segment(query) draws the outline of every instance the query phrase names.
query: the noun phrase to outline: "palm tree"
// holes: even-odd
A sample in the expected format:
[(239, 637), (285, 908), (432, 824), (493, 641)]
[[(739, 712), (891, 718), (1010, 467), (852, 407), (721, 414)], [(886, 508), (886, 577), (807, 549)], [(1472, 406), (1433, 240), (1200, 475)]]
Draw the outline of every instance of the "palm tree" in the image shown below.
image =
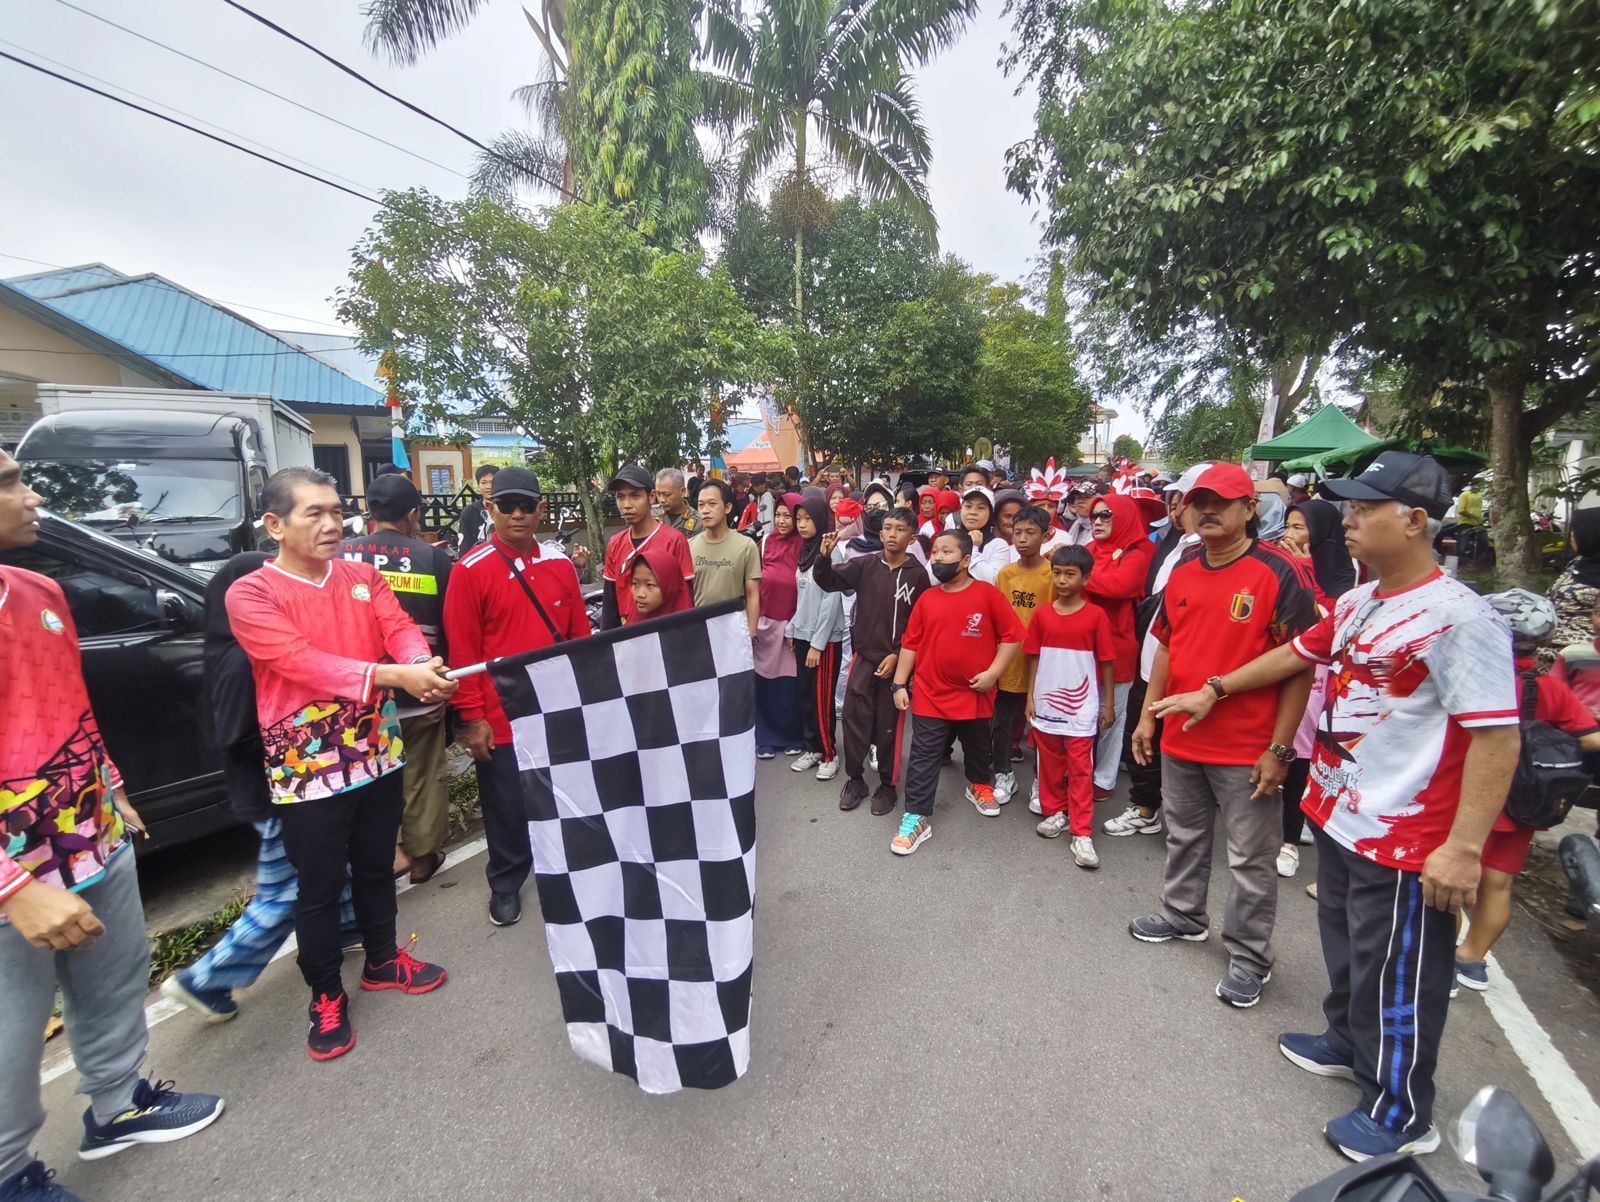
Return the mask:
[(930, 159), (929, 138), (907, 73), (953, 43), (977, 10), (977, 0), (769, 0), (751, 22), (743, 20), (738, 0), (707, 0), (705, 15), (706, 50), (712, 69), (701, 76), (709, 116), (738, 139), (738, 187), (743, 195), (757, 179), (793, 155), (794, 173), (786, 186), (794, 189), (794, 308), (797, 325), (803, 316), (804, 216), (815, 188), (809, 177), (808, 154), (814, 132), (828, 156), (838, 162), (869, 197), (901, 199), (932, 222), (925, 177)]

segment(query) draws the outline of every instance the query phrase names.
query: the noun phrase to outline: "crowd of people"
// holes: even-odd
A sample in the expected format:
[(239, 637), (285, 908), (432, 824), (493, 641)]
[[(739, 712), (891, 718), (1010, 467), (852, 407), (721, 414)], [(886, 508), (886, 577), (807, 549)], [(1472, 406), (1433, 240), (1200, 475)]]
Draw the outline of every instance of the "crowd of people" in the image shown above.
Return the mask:
[[(888, 850), (907, 858), (930, 839), (943, 768), (959, 746), (965, 801), (989, 818), (1027, 790), (1039, 837), (1066, 836), (1077, 867), (1100, 868), (1096, 836), (1165, 836), (1159, 905), (1127, 928), (1141, 944), (1206, 940), (1217, 827), (1228, 848), (1218, 999), (1251, 1008), (1272, 978), (1279, 880), (1297, 875), (1302, 845), (1316, 843), (1319, 930), (1329, 979), (1324, 1032), (1282, 1035), (1282, 1054), (1311, 1073), (1356, 1081), (1361, 1104), (1326, 1124), (1327, 1138), (1351, 1157), (1436, 1148), (1432, 1080), (1449, 999), (1458, 984), (1480, 989), (1532, 831), (1502, 814), (1518, 755), (1519, 677), (1557, 625), (1550, 603), (1526, 593), (1484, 599), (1439, 569), (1432, 546), (1452, 501), (1449, 475), (1432, 459), (1391, 450), (1351, 480), (1256, 480), (1234, 463), (1199, 463), (1176, 476), (1128, 471), (1074, 479), (1050, 462), (1014, 479), (985, 461), (909, 480), (851, 480), (843, 469), (726, 480), (626, 464), (607, 485), (623, 524), (602, 550), (603, 629), (721, 601), (744, 604), (755, 666), (755, 755), (839, 786), (838, 809), (894, 816)], [(262, 499), (277, 554), (237, 556), (210, 582), (206, 682), (234, 806), (261, 834), (256, 896), (219, 944), (162, 988), (211, 1021), (223, 1021), (291, 932), (309, 992), (307, 1054), (320, 1061), (348, 1054), (357, 1041), (341, 960), (361, 952), (360, 989), (429, 994), (448, 974), (396, 940), (395, 879), (429, 880), (445, 861), (445, 749), (452, 724), (474, 761), (488, 851), (489, 923), (517, 923), (532, 859), (509, 723), (487, 675), (452, 679), (445, 670), (590, 635), (579, 575), (590, 557), (539, 543), (545, 501), (535, 473), (511, 466), (480, 474), (481, 508), (465, 515), (472, 537), (455, 561), (421, 536), (421, 495), (398, 473), (371, 482), (369, 529), (347, 539), (332, 478), (308, 468), (271, 477)], [(27, 1149), (39, 1125), (37, 1040), (58, 980), (88, 1107), (83, 1156), (183, 1137), (217, 1118), (222, 1100), (143, 1079), (144, 931), (126, 831), (140, 828), (94, 724), (61, 591), (44, 577), (0, 566), (0, 661), (24, 690), (46, 660), (59, 664), (30, 739), (6, 736), (0, 786), (26, 805), (9, 811), (0, 864), (0, 977), (8, 996), (0, 1111), (0, 1198), (63, 1197)], [(1585, 643), (1536, 682), (1538, 716), (1600, 748), (1600, 657)], [(0, 454), (0, 548), (37, 538), (37, 498)], [(1096, 820), (1126, 771), (1127, 805)], [(1472, 926), (1458, 952), (1456, 922), (1466, 909)]]

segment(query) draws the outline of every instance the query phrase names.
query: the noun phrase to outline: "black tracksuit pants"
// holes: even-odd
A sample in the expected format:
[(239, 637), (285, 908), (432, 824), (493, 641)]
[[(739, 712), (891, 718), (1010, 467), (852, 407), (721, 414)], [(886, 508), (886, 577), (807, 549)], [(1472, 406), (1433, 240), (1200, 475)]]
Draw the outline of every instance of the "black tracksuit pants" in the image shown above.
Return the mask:
[(1136, 676), (1131, 685), (1127, 705), (1127, 716), (1124, 726), (1124, 752), (1130, 771), (1129, 801), (1131, 805), (1142, 806), (1154, 813), (1160, 812), (1162, 804), (1161, 781), (1161, 739), (1163, 723), (1159, 720), (1155, 724), (1150, 763), (1141, 766), (1132, 755), (1131, 742), (1133, 730), (1143, 716), (1146, 706), (1148, 682)]
[(993, 724), (991, 767), (994, 773), (1011, 772), (1011, 747), (1018, 717), (1024, 712), (1028, 694), (1021, 692), (1009, 692), (998, 688), (995, 695), (995, 708)]
[(529, 875), (533, 862), (527, 812), (514, 745), (497, 746), (492, 749), (489, 761), (475, 764), (480, 806), (488, 849), (486, 875), (492, 894), (518, 896)]
[(806, 661), (811, 647), (797, 641), (795, 648), (799, 694), (801, 729), (807, 750), (820, 754), (824, 762), (833, 761), (839, 754), (836, 733), (837, 718), (835, 703), (841, 646), (839, 642), (830, 642), (822, 652), (816, 666), (808, 667)]
[(993, 731), (992, 719), (982, 718), (956, 720), (913, 715), (910, 758), (905, 777), (905, 810), (909, 813), (932, 816), (944, 752), (952, 738), (960, 738), (965, 775), (969, 783), (993, 784), (990, 760)]
[(854, 779), (864, 776), (868, 746), (876, 746), (881, 783), (892, 787), (899, 784), (900, 776), (901, 715), (894, 703), (892, 687), (893, 677), (880, 678), (873, 674), (878, 662), (858, 654), (852, 657), (847, 678), (843, 711), (841, 715), (844, 767), (847, 777)]
[(1449, 991), (1454, 979), (1456, 922), (1453, 915), (1424, 905), (1419, 872), (1406, 872), (1385, 866), (1349, 851), (1317, 828), (1318, 872), (1318, 921), (1330, 988), (1323, 1004), (1331, 1047), (1351, 1057), (1361, 1094), (1360, 1107), (1379, 1125), (1410, 1136), (1425, 1132), (1432, 1123), (1435, 1065), (1449, 1007)]

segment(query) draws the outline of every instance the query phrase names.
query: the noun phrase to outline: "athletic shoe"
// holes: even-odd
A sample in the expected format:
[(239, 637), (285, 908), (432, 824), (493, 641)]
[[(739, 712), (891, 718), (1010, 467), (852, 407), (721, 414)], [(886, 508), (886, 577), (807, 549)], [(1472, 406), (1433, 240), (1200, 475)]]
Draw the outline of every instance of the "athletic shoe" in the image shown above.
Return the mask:
[(1456, 976), (1457, 981), (1468, 988), (1480, 992), (1486, 990), (1489, 984), (1486, 961), (1471, 961), (1457, 958), (1455, 962)]
[(1129, 933), (1141, 941), (1153, 943), (1164, 942), (1175, 938), (1193, 942), (1204, 942), (1207, 938), (1210, 930), (1206, 929), (1192, 933), (1181, 931), (1160, 914), (1152, 914), (1135, 919), (1129, 926)]
[(822, 764), (822, 758), (819, 753), (808, 751), (801, 752), (791, 765), (791, 770), (797, 773), (805, 772)]
[(821, 762), (814, 779), (825, 782), (834, 779), (840, 771), (841, 759), (836, 755), (833, 759)]
[(1290, 878), (1296, 875), (1299, 865), (1299, 854), (1298, 847), (1292, 844), (1284, 843), (1280, 849), (1276, 862), (1276, 867), (1279, 877)]
[(223, 1111), (224, 1103), (220, 1097), (203, 1093), (181, 1094), (172, 1089), (173, 1082), (142, 1079), (135, 1086), (131, 1104), (127, 1109), (104, 1124), (95, 1121), (92, 1106), (84, 1112), (85, 1133), (79, 1149), (80, 1160), (95, 1160), (111, 1156), (134, 1145), (175, 1142), (199, 1131), (213, 1123)]
[(877, 749), (875, 744), (869, 744), (867, 759), (868, 767), (875, 772), (879, 770), (879, 765)]
[(47, 1169), (41, 1161), (34, 1160), (16, 1173), (0, 1182), (0, 1202), (83, 1202), (79, 1197), (54, 1183), (54, 1170)]
[(784, 749), (784, 754), (791, 757), (799, 755), (803, 753), (804, 749), (800, 747), (789, 747)]
[(865, 779), (858, 777), (852, 777), (847, 779), (841, 790), (839, 801), (839, 807), (841, 811), (851, 811), (857, 808), (867, 796), (868, 791)]
[(1215, 990), (1216, 997), (1237, 1008), (1251, 1008), (1260, 1001), (1264, 985), (1272, 979), (1270, 971), (1264, 976), (1259, 976), (1251, 970), (1230, 962)]
[(1097, 803), (1110, 799), (1113, 795), (1115, 789), (1105, 789), (1095, 786), (1092, 790), (1093, 801)]
[(776, 757), (776, 752), (774, 748), (762, 746), (757, 748), (756, 757), (760, 760), (769, 760)]
[(238, 1014), (238, 1006), (229, 990), (208, 990), (200, 988), (193, 982), (190, 970), (185, 969), (168, 977), (162, 984), (160, 990), (163, 996), (198, 1013), (209, 1023), (219, 1023), (229, 1021)]
[(1317, 882), (1313, 881), (1306, 886), (1306, 892), (1308, 896), (1315, 900), (1318, 896), (1317, 887)]
[(1308, 822), (1303, 827), (1298, 841), (1301, 846), (1311, 846), (1315, 844), (1314, 831)]
[(446, 970), (440, 966), (418, 960), (410, 953), (417, 940), (414, 935), (407, 947), (396, 948), (394, 958), (380, 964), (367, 963), (361, 973), (360, 988), (365, 991), (398, 990), (409, 995), (418, 995), (431, 992), (444, 984), (448, 978)]
[(1162, 833), (1163, 827), (1159, 814), (1153, 814), (1147, 817), (1141, 814), (1138, 806), (1129, 806), (1121, 815), (1107, 820), (1103, 823), (1102, 830), (1109, 835), (1120, 837), (1136, 834), (1154, 835)]
[(1080, 868), (1093, 870), (1099, 867), (1100, 861), (1090, 836), (1073, 836), (1071, 847), (1075, 862)]
[(500, 893), (492, 892), (488, 908), (490, 924), (501, 927), (513, 925), (519, 921), (521, 916), (520, 896), (516, 893)]
[(1314, 1075), (1355, 1081), (1355, 1075), (1352, 1061), (1336, 1052), (1328, 1042), (1325, 1034), (1285, 1033), (1279, 1037), (1278, 1045), (1283, 1056), (1292, 1063)]
[(875, 816), (883, 816), (892, 812), (898, 804), (898, 800), (895, 787), (885, 784), (881, 784), (873, 793), (871, 801), (871, 813)]
[(341, 988), (337, 995), (319, 994), (314, 997), (308, 1009), (309, 1026), (307, 1044), (308, 1053), (313, 1060), (326, 1061), (343, 1055), (355, 1047), (356, 1037), (349, 1015), (349, 1002), (347, 993)]
[(993, 788), (997, 802), (1002, 805), (1007, 804), (1017, 790), (1017, 780), (1014, 772), (1001, 772), (996, 774)]
[(984, 816), (998, 816), (1000, 809), (993, 787), (987, 784), (977, 783), (968, 785), (965, 795), (966, 799), (972, 803), (980, 814)]
[(1013, 763), (1025, 762), (1028, 757), (1028, 751), (1023, 747), (1019, 745), (1014, 745), (1010, 750), (1010, 761)]
[(1405, 1135), (1381, 1126), (1361, 1110), (1353, 1110), (1328, 1122), (1323, 1129), (1328, 1141), (1349, 1159), (1359, 1162), (1377, 1156), (1395, 1153), (1423, 1154), (1435, 1151), (1440, 1146), (1441, 1140), (1438, 1130), (1432, 1127), (1417, 1135)]
[(1040, 836), (1052, 839), (1058, 837), (1068, 829), (1069, 821), (1067, 815), (1064, 811), (1044, 818), (1036, 826), (1036, 831)]
[(1030, 798), (1028, 807), (1030, 812), (1039, 815), (1043, 814), (1039, 788), (1039, 783), (1036, 775), (1031, 786)]
[(891, 851), (895, 854), (903, 856), (911, 855), (924, 842), (931, 837), (931, 824), (926, 817), (907, 812), (903, 817), (897, 834), (891, 839)]

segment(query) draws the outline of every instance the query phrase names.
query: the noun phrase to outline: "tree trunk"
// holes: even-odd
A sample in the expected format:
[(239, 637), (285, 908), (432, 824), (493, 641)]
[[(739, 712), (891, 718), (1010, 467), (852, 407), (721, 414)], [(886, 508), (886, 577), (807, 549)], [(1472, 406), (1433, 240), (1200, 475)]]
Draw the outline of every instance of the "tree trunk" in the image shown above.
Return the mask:
[(598, 578), (605, 549), (605, 541), (602, 515), (597, 495), (587, 482), (579, 482), (577, 489), (583, 511), (590, 550), (590, 558), (587, 568), (581, 575), (586, 583)]
[[(797, 353), (796, 368), (795, 410), (797, 414), (804, 411), (801, 402), (803, 383), (798, 357), (803, 330), (804, 208), (803, 204), (806, 164), (807, 113), (803, 108), (795, 116), (796, 160), (796, 195), (797, 199), (796, 212), (794, 262), (794, 327)], [(810, 475), (814, 462), (808, 431), (803, 424), (797, 423), (806, 475)]]
[(1491, 464), (1493, 479), (1490, 489), (1493, 536), (1498, 575), (1503, 585), (1536, 588), (1540, 558), (1531, 522), (1528, 483), (1530, 448), (1522, 426), (1526, 386), (1526, 370), (1519, 365), (1493, 369), (1485, 376), (1491, 407)]

